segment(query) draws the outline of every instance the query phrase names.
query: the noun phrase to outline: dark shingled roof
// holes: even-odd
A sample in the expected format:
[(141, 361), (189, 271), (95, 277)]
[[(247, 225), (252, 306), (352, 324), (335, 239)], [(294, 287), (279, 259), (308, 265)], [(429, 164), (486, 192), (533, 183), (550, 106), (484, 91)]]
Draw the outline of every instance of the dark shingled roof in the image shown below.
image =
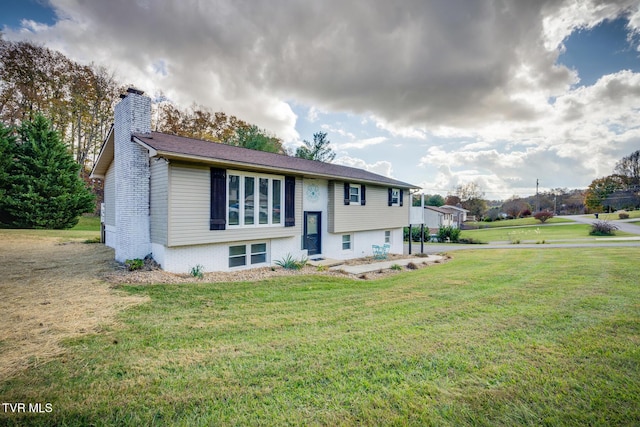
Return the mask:
[(298, 173), (302, 175), (328, 178), (333, 179), (343, 179), (397, 186), (403, 188), (419, 188), (417, 186), (360, 169), (328, 163), (244, 148), (156, 132), (149, 134), (133, 134), (138, 140), (157, 151), (159, 155), (195, 157), (205, 161), (225, 163), (226, 162), (285, 173)]

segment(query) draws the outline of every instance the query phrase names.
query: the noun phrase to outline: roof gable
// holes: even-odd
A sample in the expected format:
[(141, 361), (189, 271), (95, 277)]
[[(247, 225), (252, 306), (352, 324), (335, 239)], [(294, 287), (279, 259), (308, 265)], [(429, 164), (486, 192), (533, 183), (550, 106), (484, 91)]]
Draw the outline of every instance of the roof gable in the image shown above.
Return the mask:
[(94, 164), (90, 177), (93, 178), (104, 178), (107, 171), (114, 158), (114, 129), (113, 125), (112, 125), (104, 141), (97, 159)]

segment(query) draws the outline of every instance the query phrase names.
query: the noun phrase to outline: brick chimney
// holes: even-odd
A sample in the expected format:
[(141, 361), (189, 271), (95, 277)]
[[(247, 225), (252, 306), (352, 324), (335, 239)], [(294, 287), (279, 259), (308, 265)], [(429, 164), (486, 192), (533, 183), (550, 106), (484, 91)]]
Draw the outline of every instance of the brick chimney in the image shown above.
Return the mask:
[(115, 195), (116, 238), (115, 257), (117, 261), (123, 262), (128, 259), (143, 258), (151, 252), (149, 205), (150, 171), (149, 164), (149, 154), (147, 150), (132, 140), (132, 133), (141, 133), (148, 134), (151, 130), (151, 101), (149, 97), (143, 96), (143, 92), (133, 88), (129, 88), (126, 95), (121, 95), (122, 99), (115, 108), (114, 133)]

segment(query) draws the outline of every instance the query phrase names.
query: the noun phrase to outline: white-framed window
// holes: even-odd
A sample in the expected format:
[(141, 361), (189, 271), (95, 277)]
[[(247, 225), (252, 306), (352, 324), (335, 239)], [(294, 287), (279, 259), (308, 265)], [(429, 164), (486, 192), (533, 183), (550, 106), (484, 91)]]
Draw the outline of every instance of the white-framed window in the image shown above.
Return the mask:
[(400, 190), (395, 188), (394, 187), (391, 191), (391, 205), (394, 206), (399, 206), (400, 194)]
[(262, 242), (260, 243), (253, 243), (229, 246), (229, 268), (241, 267), (251, 265), (263, 264), (267, 262), (267, 243)]
[(391, 231), (389, 230), (385, 230), (384, 233), (384, 243), (387, 244), (391, 244)]
[(352, 248), (352, 238), (350, 234), (345, 234), (347, 235), (342, 235), (342, 250), (351, 250)]
[(282, 206), (284, 205), (284, 177), (279, 176), (256, 174), (245, 172), (229, 171), (227, 179), (227, 224), (231, 227), (252, 227), (283, 226)]
[(358, 185), (350, 185), (349, 192), (349, 199), (350, 203), (359, 204), (360, 204), (360, 197), (361, 197), (360, 193), (361, 187)]

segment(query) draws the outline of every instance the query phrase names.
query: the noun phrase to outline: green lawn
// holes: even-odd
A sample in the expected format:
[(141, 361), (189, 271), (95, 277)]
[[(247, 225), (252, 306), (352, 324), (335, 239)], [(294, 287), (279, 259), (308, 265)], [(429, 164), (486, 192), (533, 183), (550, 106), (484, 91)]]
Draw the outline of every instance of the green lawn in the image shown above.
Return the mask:
[(92, 216), (81, 216), (77, 225), (68, 230), (39, 229), (35, 230), (15, 229), (2, 229), (2, 233), (9, 235), (26, 235), (32, 237), (50, 237), (59, 238), (64, 241), (84, 239), (85, 240), (99, 239), (100, 235), (100, 217)]
[[(473, 227), (477, 227), (481, 229), (488, 228), (515, 227), (521, 226), (525, 226), (540, 225), (540, 221), (539, 221), (532, 217), (526, 218), (520, 218), (516, 219), (487, 222), (482, 221), (478, 222), (466, 222), (465, 224)], [(548, 220), (547, 219), (546, 224), (553, 223), (570, 223), (575, 222), (571, 220), (563, 218), (552, 218)]]
[[(599, 215), (599, 219), (607, 220), (609, 221), (614, 220), (618, 220), (619, 216), (617, 212), (613, 213), (600, 213)], [(636, 210), (634, 211), (625, 211), (629, 214), (629, 218), (638, 219), (640, 219), (640, 210)], [(593, 213), (588, 217), (594, 218), (594, 217)]]
[[(524, 227), (504, 228), (504, 227), (462, 231), (460, 237), (486, 243), (499, 241), (527, 243), (548, 243), (554, 240), (574, 240), (583, 239), (584, 241), (597, 242), (602, 240), (596, 240), (596, 236), (589, 235), (591, 226), (587, 224), (582, 224), (570, 223), (565, 225), (543, 225)], [(629, 237), (635, 235), (616, 230), (615, 237)]]
[(289, 277), (254, 283), (167, 285), (126, 287), (127, 292), (149, 296), (152, 302), (124, 311), (118, 327), (105, 328), (95, 335), (67, 342), (68, 353), (52, 362), (41, 364), (10, 380), (0, 381), (0, 397), (3, 402), (50, 402), (54, 411), (47, 414), (0, 414), (0, 425), (185, 425), (480, 425), (484, 426), (545, 425), (640, 425), (640, 275), (635, 262), (640, 256), (640, 248), (601, 248), (593, 249), (521, 249), (456, 252), (451, 262), (370, 282), (317, 276)]

